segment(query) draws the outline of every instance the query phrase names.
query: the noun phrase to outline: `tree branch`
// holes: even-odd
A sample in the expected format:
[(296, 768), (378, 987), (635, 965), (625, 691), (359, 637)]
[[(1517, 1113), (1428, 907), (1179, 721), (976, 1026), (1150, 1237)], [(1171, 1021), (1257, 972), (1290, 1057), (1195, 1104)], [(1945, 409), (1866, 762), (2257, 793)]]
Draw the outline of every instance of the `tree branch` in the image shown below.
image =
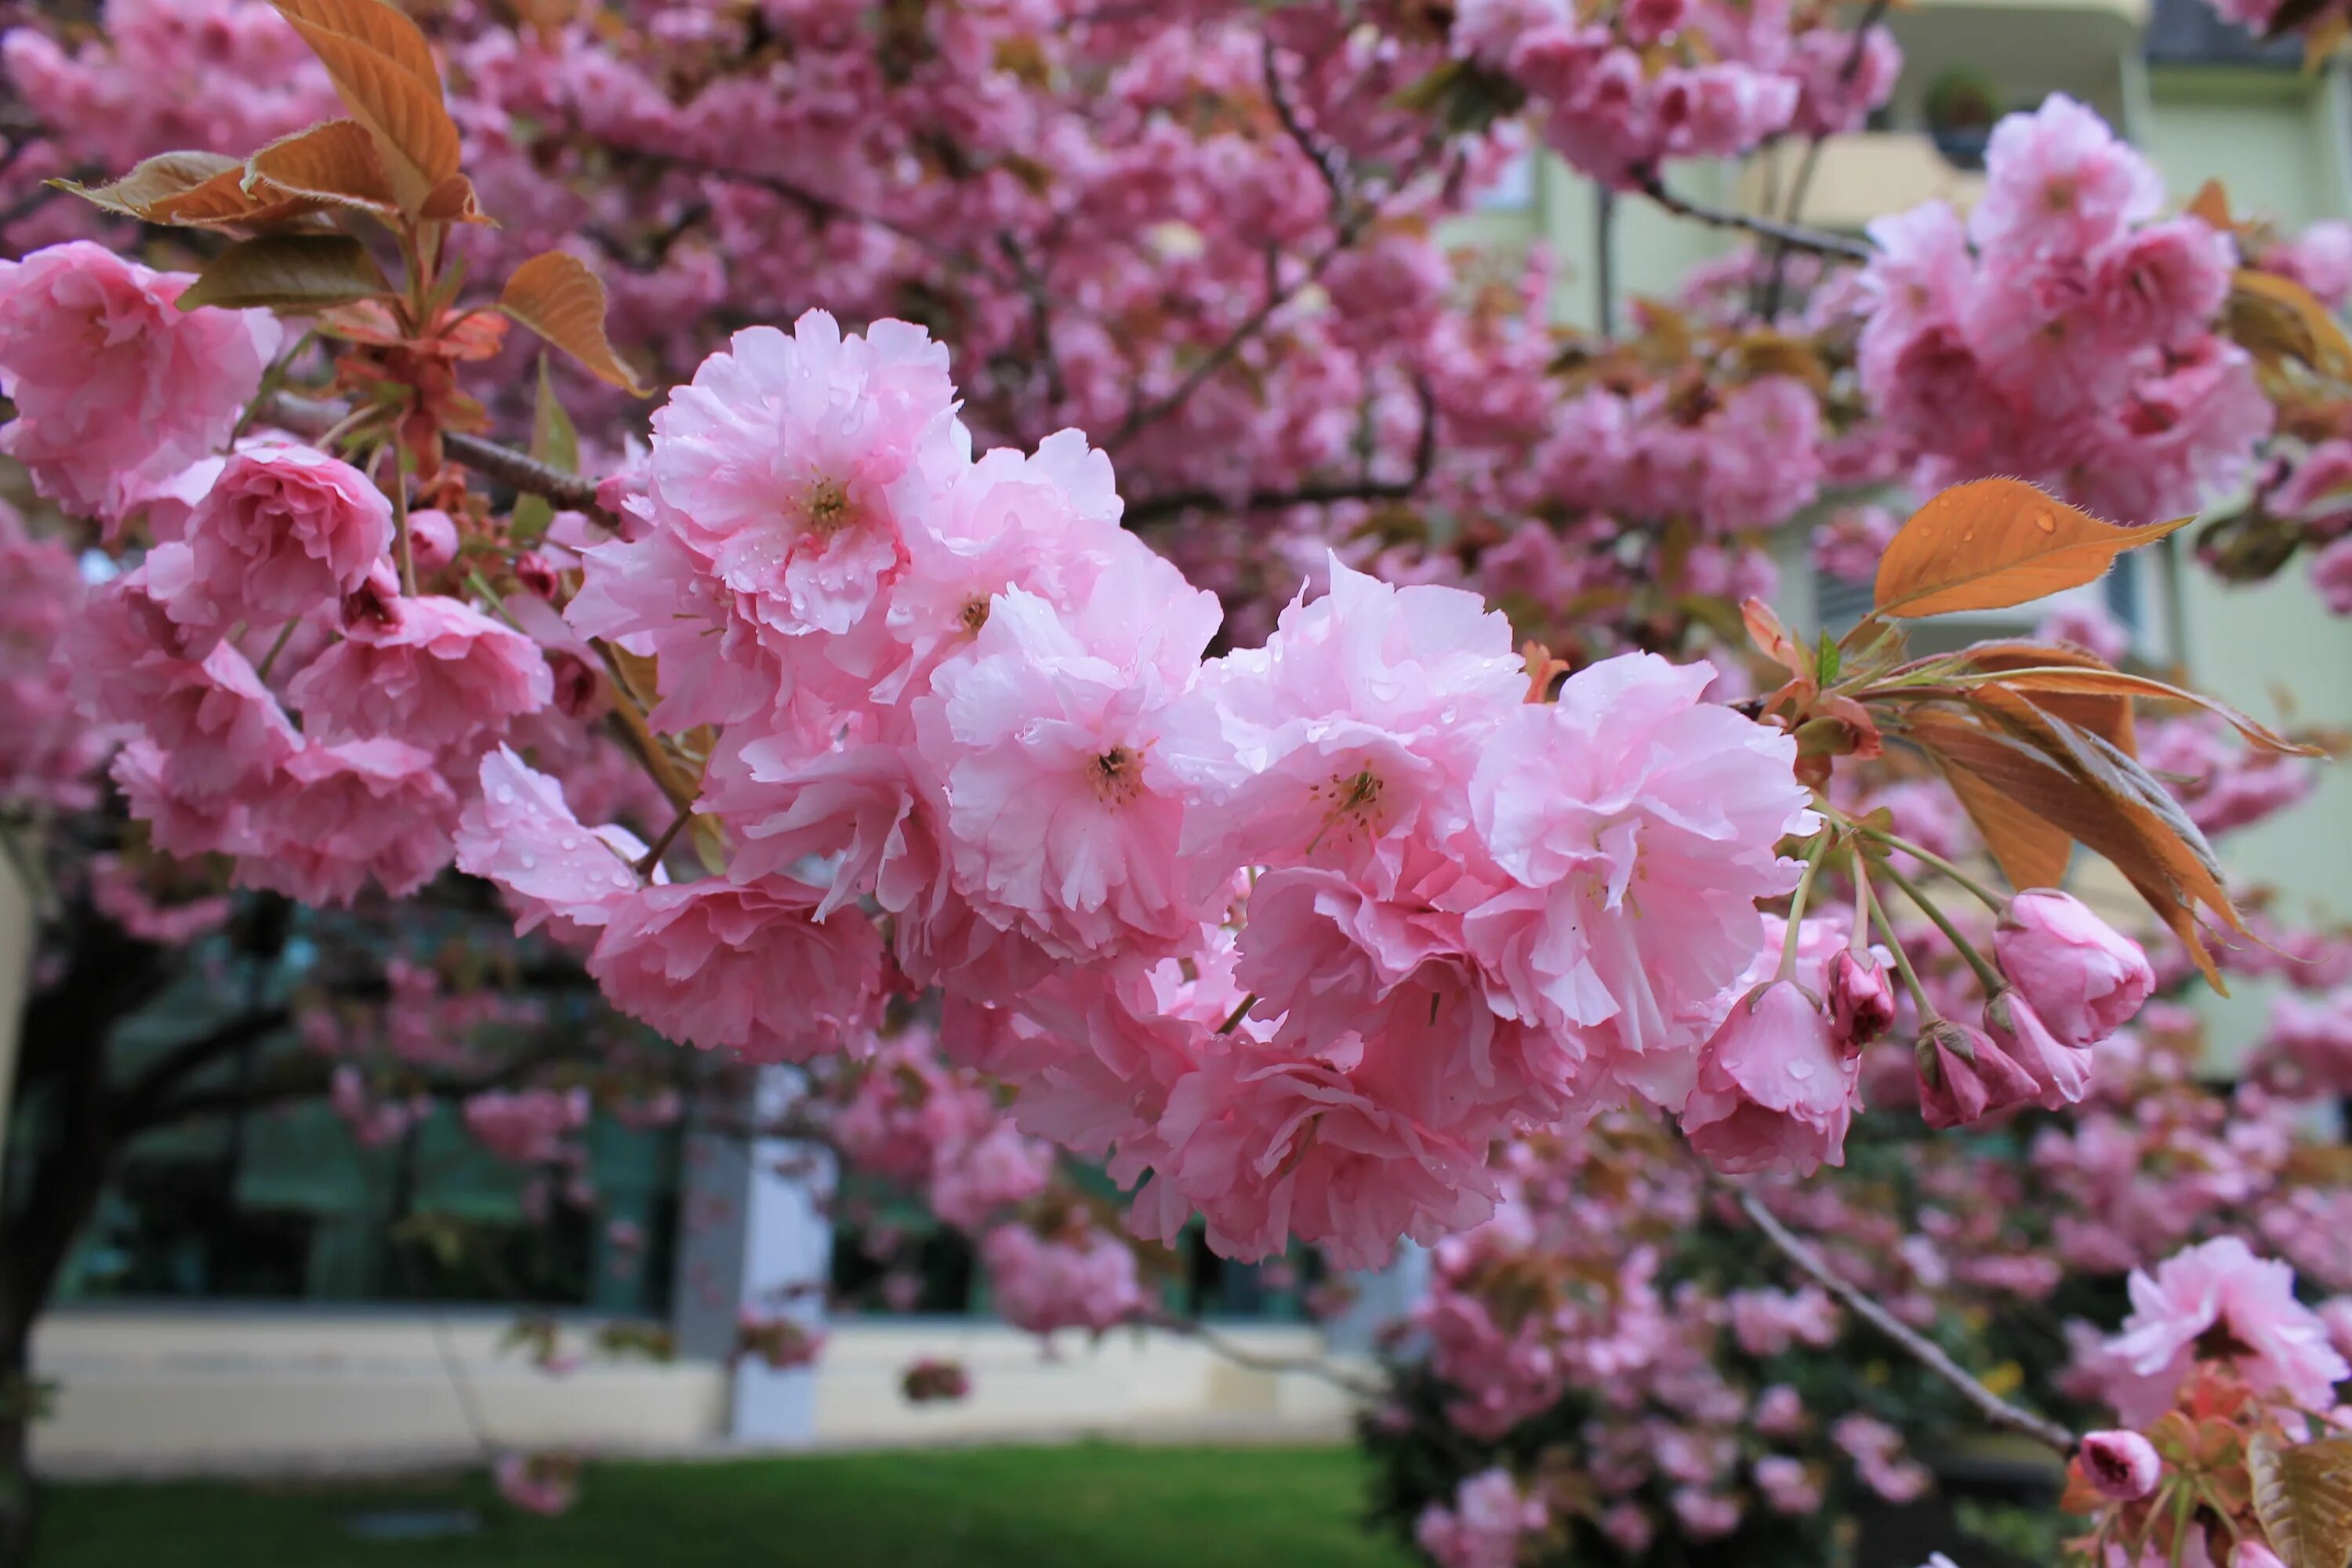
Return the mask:
[(1199, 1321), (1166, 1312), (1152, 1312), (1139, 1320), (1151, 1327), (1200, 1342), (1209, 1351), (1232, 1363), (1247, 1369), (1278, 1374), (1291, 1373), (1317, 1377), (1360, 1399), (1374, 1401), (1385, 1399), (1390, 1392), (1382, 1382), (1354, 1376), (1322, 1358), (1265, 1355), (1242, 1347)]
[(1893, 1316), (1862, 1290), (1832, 1271), (1816, 1250), (1788, 1229), (1752, 1192), (1740, 1191), (1738, 1200), (1742, 1210), (1776, 1247), (1854, 1313), (1961, 1394), (1990, 1424), (2034, 1438), (2063, 1457), (2072, 1453), (2079, 1442), (2074, 1434), (2054, 1421), (2001, 1399), (1937, 1345)]
[(1668, 212), (1705, 224), (1739, 230), (1796, 248), (1866, 262), (1875, 258), (1875, 249), (1864, 241), (1824, 231), (1713, 207), (1687, 200), (1668, 191), (1654, 170), (1643, 175), (1638, 189)]
[(1227, 510), (1247, 511), (1356, 501), (1409, 499), (1426, 483), (1435, 461), (1437, 416), (1433, 391), (1425, 378), (1416, 377), (1416, 391), (1422, 416), (1411, 475), (1401, 480), (1365, 479), (1309, 484), (1285, 490), (1255, 489), (1236, 503), (1224, 493), (1205, 489), (1181, 490), (1145, 498), (1127, 507), (1123, 519), (1129, 527), (1143, 527), (1192, 510)]
[[(1864, 60), (1870, 33), (1879, 25), (1890, 5), (1890, 0), (1872, 0), (1853, 33), (1852, 41), (1835, 82), (1840, 94), (1856, 79)], [(1782, 213), (1785, 219), (1792, 225), (1801, 219), (1805, 198), (1815, 175), (1825, 138), (1818, 134), (1811, 138), (1792, 182), (1790, 195)], [(1775, 243), (1766, 288), (1760, 299), (1758, 314), (1768, 322), (1780, 312), (1790, 246), (1785, 239)]]
[[(528, 455), (476, 437), (451, 432), (442, 437), (445, 450), (452, 458), (482, 475), (522, 493), (537, 495), (562, 509), (585, 511), (597, 510), (596, 483), (593, 479), (565, 472)], [(268, 398), (261, 406), (260, 418), (288, 430), (310, 437), (323, 437), (349, 417), (352, 411), (344, 405), (280, 393)]]

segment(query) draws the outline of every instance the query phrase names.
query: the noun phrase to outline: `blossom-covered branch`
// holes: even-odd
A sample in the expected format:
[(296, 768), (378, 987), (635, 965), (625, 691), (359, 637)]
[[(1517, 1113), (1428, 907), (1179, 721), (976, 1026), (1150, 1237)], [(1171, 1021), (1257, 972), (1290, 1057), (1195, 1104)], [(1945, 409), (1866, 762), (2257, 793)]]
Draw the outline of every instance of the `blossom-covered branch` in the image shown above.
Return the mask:
[(2063, 1456), (2073, 1453), (2079, 1439), (2061, 1424), (2000, 1398), (1932, 1342), (1896, 1318), (1831, 1268), (1815, 1248), (1788, 1230), (1755, 1192), (1743, 1190), (1738, 1198), (1743, 1213), (1780, 1251), (1864, 1321), (1958, 1391), (1993, 1425), (2033, 1438)]

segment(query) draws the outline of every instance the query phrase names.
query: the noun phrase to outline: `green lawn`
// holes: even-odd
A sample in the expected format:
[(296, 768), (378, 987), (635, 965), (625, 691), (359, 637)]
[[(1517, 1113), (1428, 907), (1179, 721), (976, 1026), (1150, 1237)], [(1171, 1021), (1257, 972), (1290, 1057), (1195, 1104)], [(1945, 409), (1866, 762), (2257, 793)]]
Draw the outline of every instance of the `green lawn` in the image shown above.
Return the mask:
[[(1287, 1568), (1406, 1568), (1408, 1553), (1362, 1530), (1363, 1472), (1359, 1456), (1345, 1449), (1163, 1449), (1094, 1446), (870, 1453), (705, 1464), (614, 1464), (591, 1468), (580, 1505), (565, 1517), (542, 1521), (502, 1506), (479, 1479), (263, 1485), (213, 1483), (61, 1486), (50, 1489), (35, 1568), (1193, 1568), (1264, 1564)], [(481, 1525), (472, 1537), (412, 1542), (355, 1539), (345, 1521), (356, 1513), (406, 1508), (473, 1510)]]

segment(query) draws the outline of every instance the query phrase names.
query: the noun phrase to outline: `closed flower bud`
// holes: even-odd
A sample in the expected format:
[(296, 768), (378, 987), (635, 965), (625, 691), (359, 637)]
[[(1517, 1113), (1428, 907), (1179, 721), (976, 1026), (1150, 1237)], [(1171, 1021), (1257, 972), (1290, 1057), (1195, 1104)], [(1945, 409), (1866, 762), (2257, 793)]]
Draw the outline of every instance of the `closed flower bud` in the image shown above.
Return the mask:
[(2033, 889), (2018, 893), (2000, 922), (1993, 940), (2000, 968), (2057, 1040), (2067, 1046), (2088, 1047), (2110, 1036), (2137, 1013), (2154, 988), (2155, 975), (2141, 945), (2114, 931), (2078, 900), (2051, 889)]
[(1828, 997), (1836, 1040), (1850, 1051), (1870, 1043), (1892, 1025), (1895, 1015), (1895, 996), (1886, 969), (1874, 954), (1844, 948), (1832, 956), (1828, 970)]
[(2070, 1045), (2057, 1039), (2025, 996), (2013, 990), (2000, 992), (1988, 1003), (1984, 1016), (1986, 1027), (2006, 1055), (2040, 1087), (2034, 1103), (2051, 1110), (2081, 1101), (2088, 1090), (2093, 1063), (2092, 1052), (2086, 1047)]
[(1940, 1129), (1973, 1123), (1989, 1115), (2037, 1099), (2042, 1087), (2003, 1051), (1989, 1033), (1939, 1018), (1923, 1031), (1915, 1048), (1923, 1117), (1930, 1127)]
[(2094, 1432), (2084, 1437), (2079, 1452), (2084, 1474), (2095, 1489), (2111, 1500), (2128, 1501), (2146, 1497), (2154, 1490), (2162, 1472), (2161, 1460), (2148, 1439), (2135, 1432), (2119, 1430)]

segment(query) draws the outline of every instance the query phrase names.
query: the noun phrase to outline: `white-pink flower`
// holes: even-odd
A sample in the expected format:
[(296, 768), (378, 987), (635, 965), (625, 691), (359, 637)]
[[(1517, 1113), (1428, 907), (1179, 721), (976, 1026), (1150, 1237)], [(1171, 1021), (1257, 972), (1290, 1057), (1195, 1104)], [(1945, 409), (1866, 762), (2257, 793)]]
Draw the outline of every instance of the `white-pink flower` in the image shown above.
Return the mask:
[(2116, 1372), (2106, 1392), (2127, 1426), (2149, 1425), (2168, 1408), (2179, 1383), (2200, 1356), (2229, 1360), (2253, 1388), (2310, 1411), (2333, 1408), (2335, 1384), (2352, 1375), (2352, 1370), (2332, 1347), (2323, 1320), (2294, 1299), (2294, 1271), (2284, 1263), (2257, 1258), (2242, 1239), (2225, 1236), (2180, 1251), (2148, 1271), (2134, 1269), (2127, 1283), (2134, 1310), (2105, 1347)]
[(228, 459), (203, 500), (193, 508), (180, 534), (191, 555), (192, 579), (171, 608), (175, 620), (218, 633), (239, 622), (271, 627), (299, 617), (358, 588), (394, 541), (391, 504), (364, 475), (342, 461), (305, 447), (274, 447), (246, 450)]
[(373, 601), (345, 621), (344, 637), (296, 675), (288, 690), (310, 733), (331, 738), (384, 735), (435, 750), (452, 747), (544, 707), (552, 696), (552, 679), (544, 657), (530, 639), (455, 598), (431, 595)]
[(907, 559), (903, 535), (926, 447), (950, 441), (954, 399), (945, 348), (906, 321), (877, 321), (864, 336), (844, 334), (825, 311), (803, 314), (790, 337), (768, 326), (740, 331), (655, 414), (647, 481), (658, 514), (676, 521), (684, 538), (707, 558), (719, 583), (756, 601), (761, 620), (783, 634), (845, 633), (864, 617)]

